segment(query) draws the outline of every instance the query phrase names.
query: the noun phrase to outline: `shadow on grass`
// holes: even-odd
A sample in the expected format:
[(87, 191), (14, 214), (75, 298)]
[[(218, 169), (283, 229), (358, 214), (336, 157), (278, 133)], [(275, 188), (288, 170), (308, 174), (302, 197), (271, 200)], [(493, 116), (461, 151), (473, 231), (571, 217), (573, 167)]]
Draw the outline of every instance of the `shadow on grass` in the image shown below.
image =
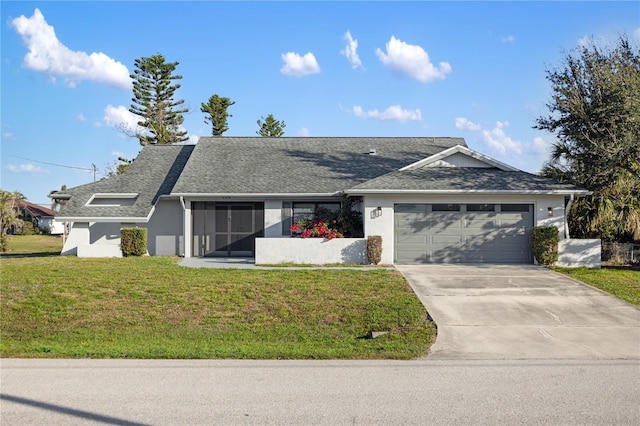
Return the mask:
[(10, 253), (12, 252), (6, 253), (7, 252), (0, 253), (0, 258), (28, 258), (43, 257), (47, 257), (60, 256), (60, 253), (56, 251), (52, 252), (40, 252), (18, 253)]

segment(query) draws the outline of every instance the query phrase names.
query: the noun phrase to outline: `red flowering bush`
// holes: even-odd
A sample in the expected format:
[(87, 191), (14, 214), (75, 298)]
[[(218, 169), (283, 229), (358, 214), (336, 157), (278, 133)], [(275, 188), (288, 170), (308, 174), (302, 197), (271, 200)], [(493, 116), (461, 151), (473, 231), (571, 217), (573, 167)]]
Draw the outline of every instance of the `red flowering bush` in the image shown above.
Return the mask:
[(295, 223), (290, 228), (291, 234), (298, 234), (303, 238), (324, 238), (328, 240), (335, 238), (362, 238), (363, 234), (363, 226), (361, 212), (352, 210), (352, 203), (348, 202), (338, 211), (331, 211), (325, 208), (320, 208), (316, 210), (313, 219), (302, 219)]
[(327, 223), (318, 220), (312, 221), (304, 219), (290, 227), (290, 233), (300, 233), (301, 238), (324, 238), (328, 240), (336, 238), (343, 238), (344, 236), (341, 232), (336, 229), (329, 227)]

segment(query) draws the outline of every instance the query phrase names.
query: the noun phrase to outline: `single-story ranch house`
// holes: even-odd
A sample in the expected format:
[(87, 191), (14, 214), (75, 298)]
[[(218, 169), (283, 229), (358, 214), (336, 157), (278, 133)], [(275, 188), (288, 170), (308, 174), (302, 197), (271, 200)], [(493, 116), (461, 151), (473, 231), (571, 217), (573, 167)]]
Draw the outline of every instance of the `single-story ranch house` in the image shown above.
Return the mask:
[[(120, 256), (120, 229), (126, 227), (144, 227), (148, 229), (148, 251), (150, 255), (255, 257), (256, 263), (268, 264), (286, 262), (303, 263), (366, 262), (366, 236), (381, 235), (383, 247), (381, 263), (534, 263), (530, 243), (531, 228), (538, 225), (555, 225), (560, 230), (561, 254), (570, 263), (581, 258), (583, 248), (562, 244), (569, 241), (564, 214), (573, 198), (589, 194), (584, 189), (521, 171), (470, 149), (462, 138), (434, 137), (292, 137), (274, 138), (252, 137), (202, 137), (196, 145), (147, 145), (124, 174), (52, 194), (52, 198), (65, 201), (57, 220), (73, 223), (62, 253), (87, 257)], [(317, 208), (338, 209), (347, 202), (362, 213), (364, 238), (337, 238), (332, 240), (292, 238), (289, 228), (296, 219), (310, 216)], [(596, 243), (588, 239), (587, 244), (593, 258)]]

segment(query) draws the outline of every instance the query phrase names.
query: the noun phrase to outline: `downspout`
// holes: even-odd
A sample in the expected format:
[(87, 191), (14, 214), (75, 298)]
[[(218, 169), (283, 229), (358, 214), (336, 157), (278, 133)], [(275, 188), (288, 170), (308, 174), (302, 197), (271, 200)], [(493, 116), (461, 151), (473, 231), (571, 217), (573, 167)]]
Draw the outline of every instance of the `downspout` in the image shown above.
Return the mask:
[(570, 239), (570, 236), (568, 222), (568, 215), (569, 213), (574, 200), (574, 195), (572, 192), (569, 197), (569, 200), (565, 209), (564, 226), (565, 235), (565, 239)]
[[(186, 207), (183, 196), (180, 196), (179, 199), (183, 212), (183, 234), (184, 232), (185, 225), (186, 219)], [(187, 242), (187, 237), (185, 234), (184, 239), (184, 241), (183, 250), (181, 254), (181, 257), (185, 257), (184, 247), (186, 246)]]

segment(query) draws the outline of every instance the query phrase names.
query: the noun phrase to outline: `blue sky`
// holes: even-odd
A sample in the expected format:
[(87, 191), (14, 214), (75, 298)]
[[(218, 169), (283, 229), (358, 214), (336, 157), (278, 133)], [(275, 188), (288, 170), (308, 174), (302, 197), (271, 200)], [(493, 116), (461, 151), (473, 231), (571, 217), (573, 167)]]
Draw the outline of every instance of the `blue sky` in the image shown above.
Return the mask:
[(137, 140), (125, 136), (120, 128), (136, 122), (128, 111), (132, 95), (129, 77), (136, 58), (159, 53), (179, 65), (175, 73), (183, 76), (177, 95), (190, 109), (183, 124), (192, 141), (212, 133), (199, 106), (215, 93), (233, 99), (227, 136), (255, 136), (259, 117), (271, 114), (286, 123), (285, 136), (463, 136), (470, 148), (526, 171), (537, 172), (547, 157), (553, 135), (532, 128), (552, 94), (544, 70), (560, 65), (563, 50), (572, 50), (590, 36), (604, 44), (612, 44), (622, 34), (640, 41), (640, 2), (217, 2), (209, 1), (15, 2), (2, 0), (1, 7), (1, 189), (21, 191), (31, 202), (50, 204), (46, 194), (64, 184), (70, 187), (94, 181), (91, 166), (96, 165), (98, 180), (119, 156), (134, 158), (141, 148)]

